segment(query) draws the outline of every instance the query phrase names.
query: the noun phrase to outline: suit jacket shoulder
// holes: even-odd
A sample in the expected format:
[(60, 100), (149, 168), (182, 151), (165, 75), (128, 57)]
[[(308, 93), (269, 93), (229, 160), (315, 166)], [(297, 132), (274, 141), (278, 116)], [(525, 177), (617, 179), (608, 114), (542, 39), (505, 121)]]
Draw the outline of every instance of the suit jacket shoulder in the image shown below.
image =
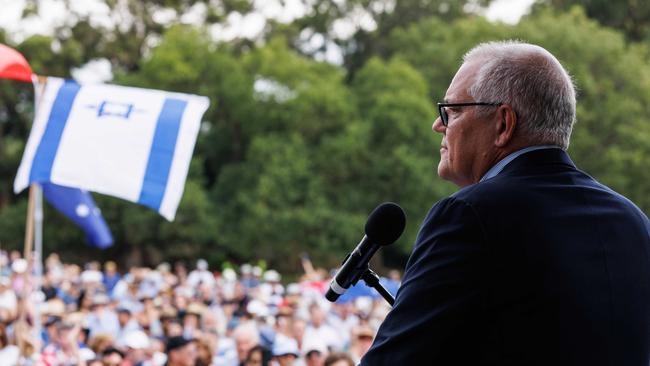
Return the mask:
[(650, 231), (647, 217), (631, 202), (577, 169), (564, 151), (551, 149), (529, 152), (515, 159), (496, 177), (462, 189), (434, 205), (423, 222), (406, 269), (402, 286), (398, 292), (395, 306), (381, 326), (375, 342), (363, 361), (363, 365), (427, 364), (458, 365), (647, 365), (650, 361)]

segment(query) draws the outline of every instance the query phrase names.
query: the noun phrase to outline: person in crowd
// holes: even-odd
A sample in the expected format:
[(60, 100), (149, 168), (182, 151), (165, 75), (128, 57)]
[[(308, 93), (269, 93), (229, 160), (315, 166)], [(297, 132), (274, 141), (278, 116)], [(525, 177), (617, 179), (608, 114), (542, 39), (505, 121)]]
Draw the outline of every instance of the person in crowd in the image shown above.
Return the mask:
[(190, 339), (180, 336), (170, 338), (166, 343), (165, 350), (167, 357), (166, 366), (195, 366), (198, 357), (196, 341), (194, 339)]
[(302, 351), (304, 358), (299, 365), (303, 366), (323, 366), (326, 357), (328, 353), (327, 347), (325, 343), (318, 339), (310, 339), (307, 343), (302, 346)]
[(214, 275), (208, 270), (208, 262), (204, 259), (198, 259), (195, 270), (191, 271), (187, 279), (187, 285), (195, 289), (200, 284), (214, 285), (215, 281)]
[[(318, 339), (318, 332), (305, 336), (308, 321), (315, 326), (337, 320), (343, 314), (340, 309), (333, 311), (330, 320), (326, 319), (326, 310), (314, 315), (310, 314), (309, 304), (322, 299), (310, 284), (305, 292), (301, 282), (290, 284), (285, 291), (280, 291), (280, 274), (274, 271), (262, 271), (258, 266), (251, 269), (249, 278), (257, 282), (257, 287), (244, 286), (244, 278), (238, 279), (235, 273), (227, 271), (210, 285), (202, 282), (192, 287), (181, 281), (181, 277), (167, 266), (160, 265), (155, 268), (131, 267), (114, 287), (112, 296), (108, 295), (108, 286), (100, 279), (113, 264), (104, 265), (104, 273), (99, 272), (100, 263), (87, 264), (83, 273), (79, 266), (49, 259), (50, 267), (53, 272), (44, 274), (57, 280), (51, 282), (53, 296), (41, 304), (42, 338), (33, 341), (28, 322), (18, 323), (15, 317), (5, 316), (7, 343), (0, 351), (10, 354), (20, 339), (26, 355), (19, 362), (49, 366), (69, 365), (156, 366), (186, 362), (194, 365), (209, 366), (270, 365), (322, 366), (328, 353), (327, 345)], [(192, 341), (193, 347), (181, 347), (175, 352), (172, 339), (180, 338)], [(30, 317), (35, 307), (18, 305), (16, 315), (26, 313)], [(5, 278), (16, 277), (16, 273), (24, 274), (23, 268), (9, 269)], [(333, 327), (341, 340), (349, 337), (343, 327)], [(349, 303), (348, 316), (355, 316), (359, 309), (353, 303)], [(15, 295), (14, 288), (7, 286), (8, 296)], [(260, 291), (261, 284), (272, 291)], [(33, 278), (28, 278), (26, 282), (29, 286)], [(286, 344), (292, 345), (286, 354)]]
[(103, 364), (103, 366), (122, 366), (124, 361), (124, 353), (118, 349), (113, 347), (109, 347), (101, 352), (101, 361)]
[(306, 335), (307, 321), (300, 317), (294, 317), (291, 323), (291, 337), (295, 339), (298, 343), (299, 349), (301, 349), (304, 345), (304, 340), (310, 339)]
[(251, 349), (256, 346), (260, 344), (260, 340), (259, 333), (253, 322), (247, 322), (237, 326), (233, 332), (232, 336), (235, 342), (236, 346), (238, 361), (240, 364), (244, 362)]
[(121, 342), (125, 357), (124, 355), (125, 364), (129, 366), (145, 366), (151, 358), (151, 354), (150, 350), (151, 346), (151, 342), (148, 336), (142, 330), (135, 330), (128, 333), (124, 336), (123, 342)]
[(307, 339), (321, 339), (330, 349), (341, 350), (344, 346), (344, 337), (339, 334), (333, 327), (326, 323), (326, 318), (327, 314), (320, 303), (321, 302), (313, 302), (309, 307), (309, 322), (304, 332), (302, 344), (304, 344)]
[(212, 344), (207, 337), (203, 336), (203, 337), (197, 339), (196, 342), (197, 355), (196, 360), (196, 366), (213, 366), (214, 349)]
[(250, 350), (242, 366), (269, 366), (272, 356), (271, 352), (265, 348), (259, 345), (257, 345)]
[(9, 321), (15, 319), (17, 312), (17, 299), (15, 291), (11, 287), (11, 282), (10, 278), (2, 276), (4, 277), (0, 277), (0, 308), (4, 310), (4, 316), (0, 320), (1, 321)]
[(349, 349), (349, 353), (355, 364), (359, 363), (361, 359), (365, 354), (371, 346), (376, 332), (370, 325), (365, 324), (361, 324), (356, 326), (351, 329), (351, 341)]
[(17, 365), (19, 360), (20, 352), (19, 348), (15, 345), (9, 343), (9, 339), (6, 327), (4, 323), (0, 323), (0, 365), (7, 365), (5, 366), (13, 365)]
[(102, 355), (106, 350), (114, 348), (115, 340), (110, 335), (106, 334), (99, 334), (94, 337), (90, 338), (88, 342), (88, 347), (97, 355)]
[(104, 269), (102, 281), (103, 286), (108, 295), (111, 296), (114, 288), (117, 284), (121, 278), (121, 276), (117, 271), (117, 266), (115, 262), (111, 261), (107, 261), (104, 265)]
[(184, 336), (188, 338), (192, 338), (197, 336), (196, 332), (200, 332), (201, 326), (201, 317), (204, 310), (204, 306), (197, 302), (192, 302), (187, 306), (186, 310), (183, 315), (182, 322)]
[(338, 352), (336, 353), (332, 353), (325, 359), (324, 366), (356, 366), (352, 359), (349, 355), (345, 353)]
[(117, 310), (118, 328), (116, 338), (118, 341), (124, 338), (127, 334), (137, 330), (140, 330), (141, 328), (138, 323), (134, 318), (130, 308), (125, 304), (119, 304)]
[(117, 315), (109, 306), (110, 300), (106, 294), (102, 293), (98, 293), (92, 296), (92, 311), (88, 316), (88, 326), (90, 330), (90, 336), (92, 337), (99, 334), (108, 334), (115, 338), (117, 337), (119, 329), (119, 323)]
[(273, 359), (279, 366), (294, 366), (299, 356), (298, 344), (295, 339), (282, 337), (275, 340), (275, 342), (272, 349)]
[(350, 341), (350, 335), (353, 328), (359, 324), (359, 317), (354, 312), (355, 309), (352, 301), (341, 303), (333, 303), (331, 309), (327, 316), (327, 323), (332, 325), (333, 328), (340, 331), (343, 335), (341, 342), (345, 345), (349, 345)]
[(77, 341), (81, 327), (66, 321), (57, 322), (57, 334), (54, 342), (48, 344), (43, 350), (41, 354), (41, 359), (44, 364), (51, 366), (85, 366), (86, 363)]
[(650, 357), (650, 222), (644, 213), (630, 201), (576, 168), (566, 152), (577, 112), (574, 83), (557, 58), (540, 46), (513, 41), (482, 43), (468, 52), (447, 90), (432, 129), (442, 135), (438, 176), (459, 186), (459, 191), (433, 205), (421, 226), (394, 305), (379, 328), (375, 341), (360, 365), (402, 365), (418, 363), (472, 365), (649, 365)]

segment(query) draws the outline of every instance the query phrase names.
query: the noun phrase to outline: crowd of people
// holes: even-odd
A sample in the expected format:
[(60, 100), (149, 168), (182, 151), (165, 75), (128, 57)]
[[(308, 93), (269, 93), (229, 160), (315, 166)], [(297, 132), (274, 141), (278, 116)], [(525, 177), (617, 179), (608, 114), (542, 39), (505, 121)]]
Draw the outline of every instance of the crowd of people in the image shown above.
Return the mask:
[[(376, 330), (390, 309), (388, 303), (369, 292), (353, 291), (332, 304), (323, 297), (330, 280), (329, 272), (322, 270), (308, 270), (297, 282), (285, 283), (277, 271), (248, 264), (216, 271), (210, 269), (207, 261), (201, 259), (190, 267), (181, 262), (159, 264), (156, 268), (134, 267), (121, 274), (115, 262), (91, 262), (83, 266), (63, 263), (55, 253), (45, 259), (41, 276), (35, 276), (33, 268), (18, 252), (0, 253), (0, 365), (86, 366), (191, 366), (251, 366), (255, 365), (338, 366), (356, 365), (372, 343)], [(395, 290), (399, 282), (398, 274), (393, 274), (393, 279), (383, 279), (389, 290)]]

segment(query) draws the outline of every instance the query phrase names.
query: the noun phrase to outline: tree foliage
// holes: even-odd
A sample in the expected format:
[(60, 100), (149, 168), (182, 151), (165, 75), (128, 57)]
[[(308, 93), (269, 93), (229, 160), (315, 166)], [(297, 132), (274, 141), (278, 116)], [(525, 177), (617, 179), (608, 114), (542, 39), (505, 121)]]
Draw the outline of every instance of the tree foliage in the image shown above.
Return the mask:
[[(465, 52), (479, 42), (515, 38), (539, 44), (555, 54), (572, 74), (578, 87), (578, 118), (569, 152), (578, 166), (636, 202), (646, 213), (650, 211), (650, 123), (650, 70), (644, 45), (627, 42), (623, 33), (602, 27), (577, 7), (569, 11), (539, 10), (515, 26), (489, 22), (480, 17), (463, 13), (464, 1), (397, 1), (393, 10), (378, 6), (389, 2), (364, 0), (311, 2), (316, 7), (291, 24), (273, 24), (262, 42), (214, 42), (206, 27), (156, 22), (152, 14), (157, 7), (177, 9), (178, 20), (188, 4), (183, 1), (106, 2), (113, 13), (118, 11), (120, 2), (138, 7), (133, 25), (107, 30), (83, 19), (67, 26), (73, 31), (52, 37), (33, 36), (13, 46), (25, 54), (37, 73), (69, 77), (70, 70), (95, 57), (109, 57), (114, 65), (115, 83), (206, 95), (212, 103), (204, 118), (184, 194), (175, 221), (170, 224), (149, 209), (106, 196), (96, 197), (118, 243), (103, 254), (84, 246), (82, 233), (54, 210), (46, 208), (45, 247), (73, 259), (118, 257), (124, 264), (205, 257), (215, 264), (225, 260), (240, 262), (261, 258), (283, 270), (297, 270), (299, 252), (307, 252), (320, 264), (333, 267), (357, 241), (368, 213), (382, 201), (395, 201), (404, 207), (409, 218), (406, 232), (397, 244), (384, 249), (383, 264), (401, 267), (417, 234), (418, 224), (430, 206), (456, 189), (435, 175), (440, 137), (430, 129), (436, 115), (435, 102), (442, 97)], [(21, 246), (27, 195), (13, 196), (11, 187), (28, 133), (33, 112), (31, 87), (0, 80), (0, 242), (5, 249)], [(338, 40), (349, 60), (357, 60), (342, 67), (315, 60), (295, 43), (303, 29), (330, 32), (334, 21), (349, 14), (356, 6), (372, 13), (378, 28), (359, 31), (348, 41)], [(248, 12), (248, 2), (229, 1), (218, 6), (209, 22), (218, 22), (230, 11)], [(154, 46), (143, 46), (150, 37), (159, 37)], [(143, 27), (140, 33), (128, 33), (131, 26)], [(8, 41), (0, 31), (0, 41)]]
[(541, 9), (548, 7), (569, 11), (574, 7), (579, 6), (584, 9), (588, 17), (597, 20), (600, 24), (617, 29), (623, 32), (628, 39), (632, 41), (646, 41), (650, 40), (650, 5), (647, 1), (635, 0), (622, 0), (617, 1), (601, 0), (538, 0), (536, 8)]

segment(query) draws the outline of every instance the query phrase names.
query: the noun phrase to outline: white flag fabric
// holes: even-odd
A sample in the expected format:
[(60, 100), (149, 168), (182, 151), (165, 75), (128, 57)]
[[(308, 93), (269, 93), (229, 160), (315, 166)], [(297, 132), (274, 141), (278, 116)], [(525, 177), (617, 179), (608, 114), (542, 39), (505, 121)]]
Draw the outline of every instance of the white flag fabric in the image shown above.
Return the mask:
[(31, 133), (14, 184), (14, 193), (20, 192), (33, 182), (51, 182), (59, 185), (78, 188), (118, 197), (147, 206), (157, 211), (168, 220), (172, 221), (181, 198), (202, 116), (209, 106), (209, 99), (201, 96), (103, 84), (80, 85), (73, 81), (49, 77), (40, 100)]

